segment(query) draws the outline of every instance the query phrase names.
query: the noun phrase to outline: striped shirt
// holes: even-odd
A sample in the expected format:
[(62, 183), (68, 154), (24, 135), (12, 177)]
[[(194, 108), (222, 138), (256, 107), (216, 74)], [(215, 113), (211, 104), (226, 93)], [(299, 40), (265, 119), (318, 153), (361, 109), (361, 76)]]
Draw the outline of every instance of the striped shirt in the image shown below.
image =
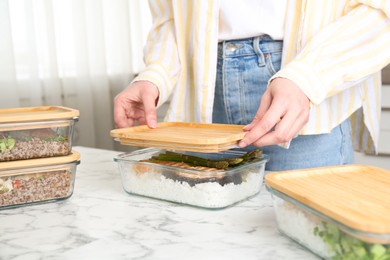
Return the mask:
[[(285, 24), (282, 69), (272, 77), (283, 77), (292, 80), (299, 86), (312, 102), (312, 106), (309, 121), (305, 127), (299, 132), (303, 135), (327, 133), (351, 115), (354, 150), (374, 153), (378, 143), (380, 113), (381, 85), (380, 70), (390, 63), (390, 0), (288, 0), (287, 13)], [(144, 80), (152, 82), (160, 89), (159, 106), (170, 98), (170, 104), (165, 121), (211, 122), (214, 96), (217, 57), (219, 0), (150, 0), (150, 7), (153, 18), (153, 25), (144, 50), (146, 69), (133, 81)]]

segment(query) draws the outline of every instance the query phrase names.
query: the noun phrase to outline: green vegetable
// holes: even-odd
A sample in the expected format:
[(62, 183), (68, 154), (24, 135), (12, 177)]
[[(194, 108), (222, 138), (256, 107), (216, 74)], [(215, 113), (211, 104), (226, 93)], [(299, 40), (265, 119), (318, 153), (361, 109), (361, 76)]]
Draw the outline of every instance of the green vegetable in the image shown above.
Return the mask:
[(220, 169), (227, 169), (229, 165), (230, 164), (226, 161), (215, 161), (203, 158), (172, 152), (167, 151), (165, 154), (160, 154), (156, 156), (154, 156), (150, 159), (157, 161), (169, 161), (182, 162), (187, 163), (194, 166), (202, 166), (215, 168)]
[(6, 187), (4, 186), (0, 188), (0, 194), (3, 194), (8, 192), (10, 190)]
[(14, 148), (16, 140), (9, 136), (8, 137), (4, 137), (0, 139), (0, 152), (3, 153), (7, 150), (12, 150)]
[(226, 169), (238, 166), (258, 159), (262, 152), (258, 148), (247, 153), (240, 157), (221, 159), (223, 160), (216, 160), (208, 159), (190, 155), (178, 153), (170, 151), (167, 151), (144, 161), (155, 162), (162, 161), (166, 161), (183, 162), (193, 166), (201, 166), (214, 168), (221, 169)]
[(331, 251), (335, 253), (332, 259), (337, 260), (390, 260), (390, 245), (372, 244), (363, 241), (353, 237), (342, 231), (338, 229), (335, 225), (323, 222), (323, 229), (316, 227), (314, 230), (314, 235), (320, 236), (327, 245)]
[(66, 137), (65, 137), (61, 135), (57, 136), (52, 136), (44, 138), (44, 141), (49, 142), (62, 142), (66, 141)]
[(26, 142), (32, 141), (33, 138), (31, 136), (27, 136), (22, 138), (23, 141), (28, 141)]
[(61, 135), (59, 135), (57, 139), (57, 141), (62, 142), (66, 141), (66, 137), (65, 137)]

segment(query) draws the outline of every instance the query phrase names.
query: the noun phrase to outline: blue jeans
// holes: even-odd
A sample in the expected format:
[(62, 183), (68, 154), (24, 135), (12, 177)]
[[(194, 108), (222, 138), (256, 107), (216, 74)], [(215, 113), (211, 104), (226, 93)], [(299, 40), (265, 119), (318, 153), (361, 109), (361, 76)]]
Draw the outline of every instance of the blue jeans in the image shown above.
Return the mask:
[[(273, 41), (268, 35), (247, 39), (226, 41), (219, 43), (218, 51), (217, 74), (213, 113), (213, 122), (218, 123), (246, 125), (250, 123), (258, 110), (261, 98), (267, 87), (268, 79), (280, 69), (282, 52), (282, 41)], [(301, 135), (293, 139), (288, 150), (277, 145), (261, 147), (264, 153), (270, 155), (270, 160), (266, 165), (266, 170), (273, 171), (297, 169), (346, 164), (353, 162), (353, 151), (351, 137), (350, 121), (348, 119), (332, 130), (330, 134), (306, 135)], [(244, 150), (254, 149), (254, 147), (248, 147)]]

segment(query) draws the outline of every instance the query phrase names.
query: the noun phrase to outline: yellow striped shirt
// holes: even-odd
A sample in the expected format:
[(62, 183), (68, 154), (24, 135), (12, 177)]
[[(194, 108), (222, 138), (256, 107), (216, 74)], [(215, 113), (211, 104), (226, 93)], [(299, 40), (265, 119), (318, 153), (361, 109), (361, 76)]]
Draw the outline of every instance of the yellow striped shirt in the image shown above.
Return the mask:
[[(311, 134), (329, 133), (332, 129), (351, 115), (355, 150), (373, 153), (378, 142), (380, 113), (380, 95), (381, 81), (379, 71), (390, 62), (390, 0), (289, 0), (285, 27), (282, 66), (281, 70), (272, 77), (285, 77), (295, 82), (311, 100), (312, 106), (309, 122), (299, 133), (304, 135)], [(176, 121), (211, 122), (213, 105), (216, 71), (218, 36), (218, 0), (148, 0), (153, 18), (153, 25), (145, 49), (145, 70), (133, 81), (144, 80), (152, 81), (160, 90), (159, 106), (170, 98), (170, 105), (165, 120)]]

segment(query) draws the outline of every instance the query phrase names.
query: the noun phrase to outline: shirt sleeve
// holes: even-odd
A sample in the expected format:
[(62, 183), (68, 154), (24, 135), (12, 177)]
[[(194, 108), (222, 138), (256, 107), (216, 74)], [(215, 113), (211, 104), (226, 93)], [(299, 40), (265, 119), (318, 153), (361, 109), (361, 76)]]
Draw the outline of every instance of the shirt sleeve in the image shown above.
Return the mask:
[(305, 46), (301, 51), (292, 61), (288, 63), (278, 72), (271, 79), (278, 77), (288, 78), (297, 84), (314, 104), (318, 104), (328, 97), (335, 95), (350, 87), (355, 85), (381, 69), (390, 63), (390, 16), (390, 0), (377, 1), (373, 0), (350, 1), (350, 9), (344, 16), (320, 30)]
[(149, 81), (156, 85), (159, 90), (159, 95), (158, 106), (164, 103), (169, 97), (173, 89), (176, 84), (180, 68), (180, 65), (177, 48), (173, 15), (173, 10), (171, 1), (165, 0), (149, 0), (149, 4), (153, 20), (152, 27), (149, 33), (146, 44), (144, 48), (144, 60), (146, 67), (132, 82), (144, 80)]

